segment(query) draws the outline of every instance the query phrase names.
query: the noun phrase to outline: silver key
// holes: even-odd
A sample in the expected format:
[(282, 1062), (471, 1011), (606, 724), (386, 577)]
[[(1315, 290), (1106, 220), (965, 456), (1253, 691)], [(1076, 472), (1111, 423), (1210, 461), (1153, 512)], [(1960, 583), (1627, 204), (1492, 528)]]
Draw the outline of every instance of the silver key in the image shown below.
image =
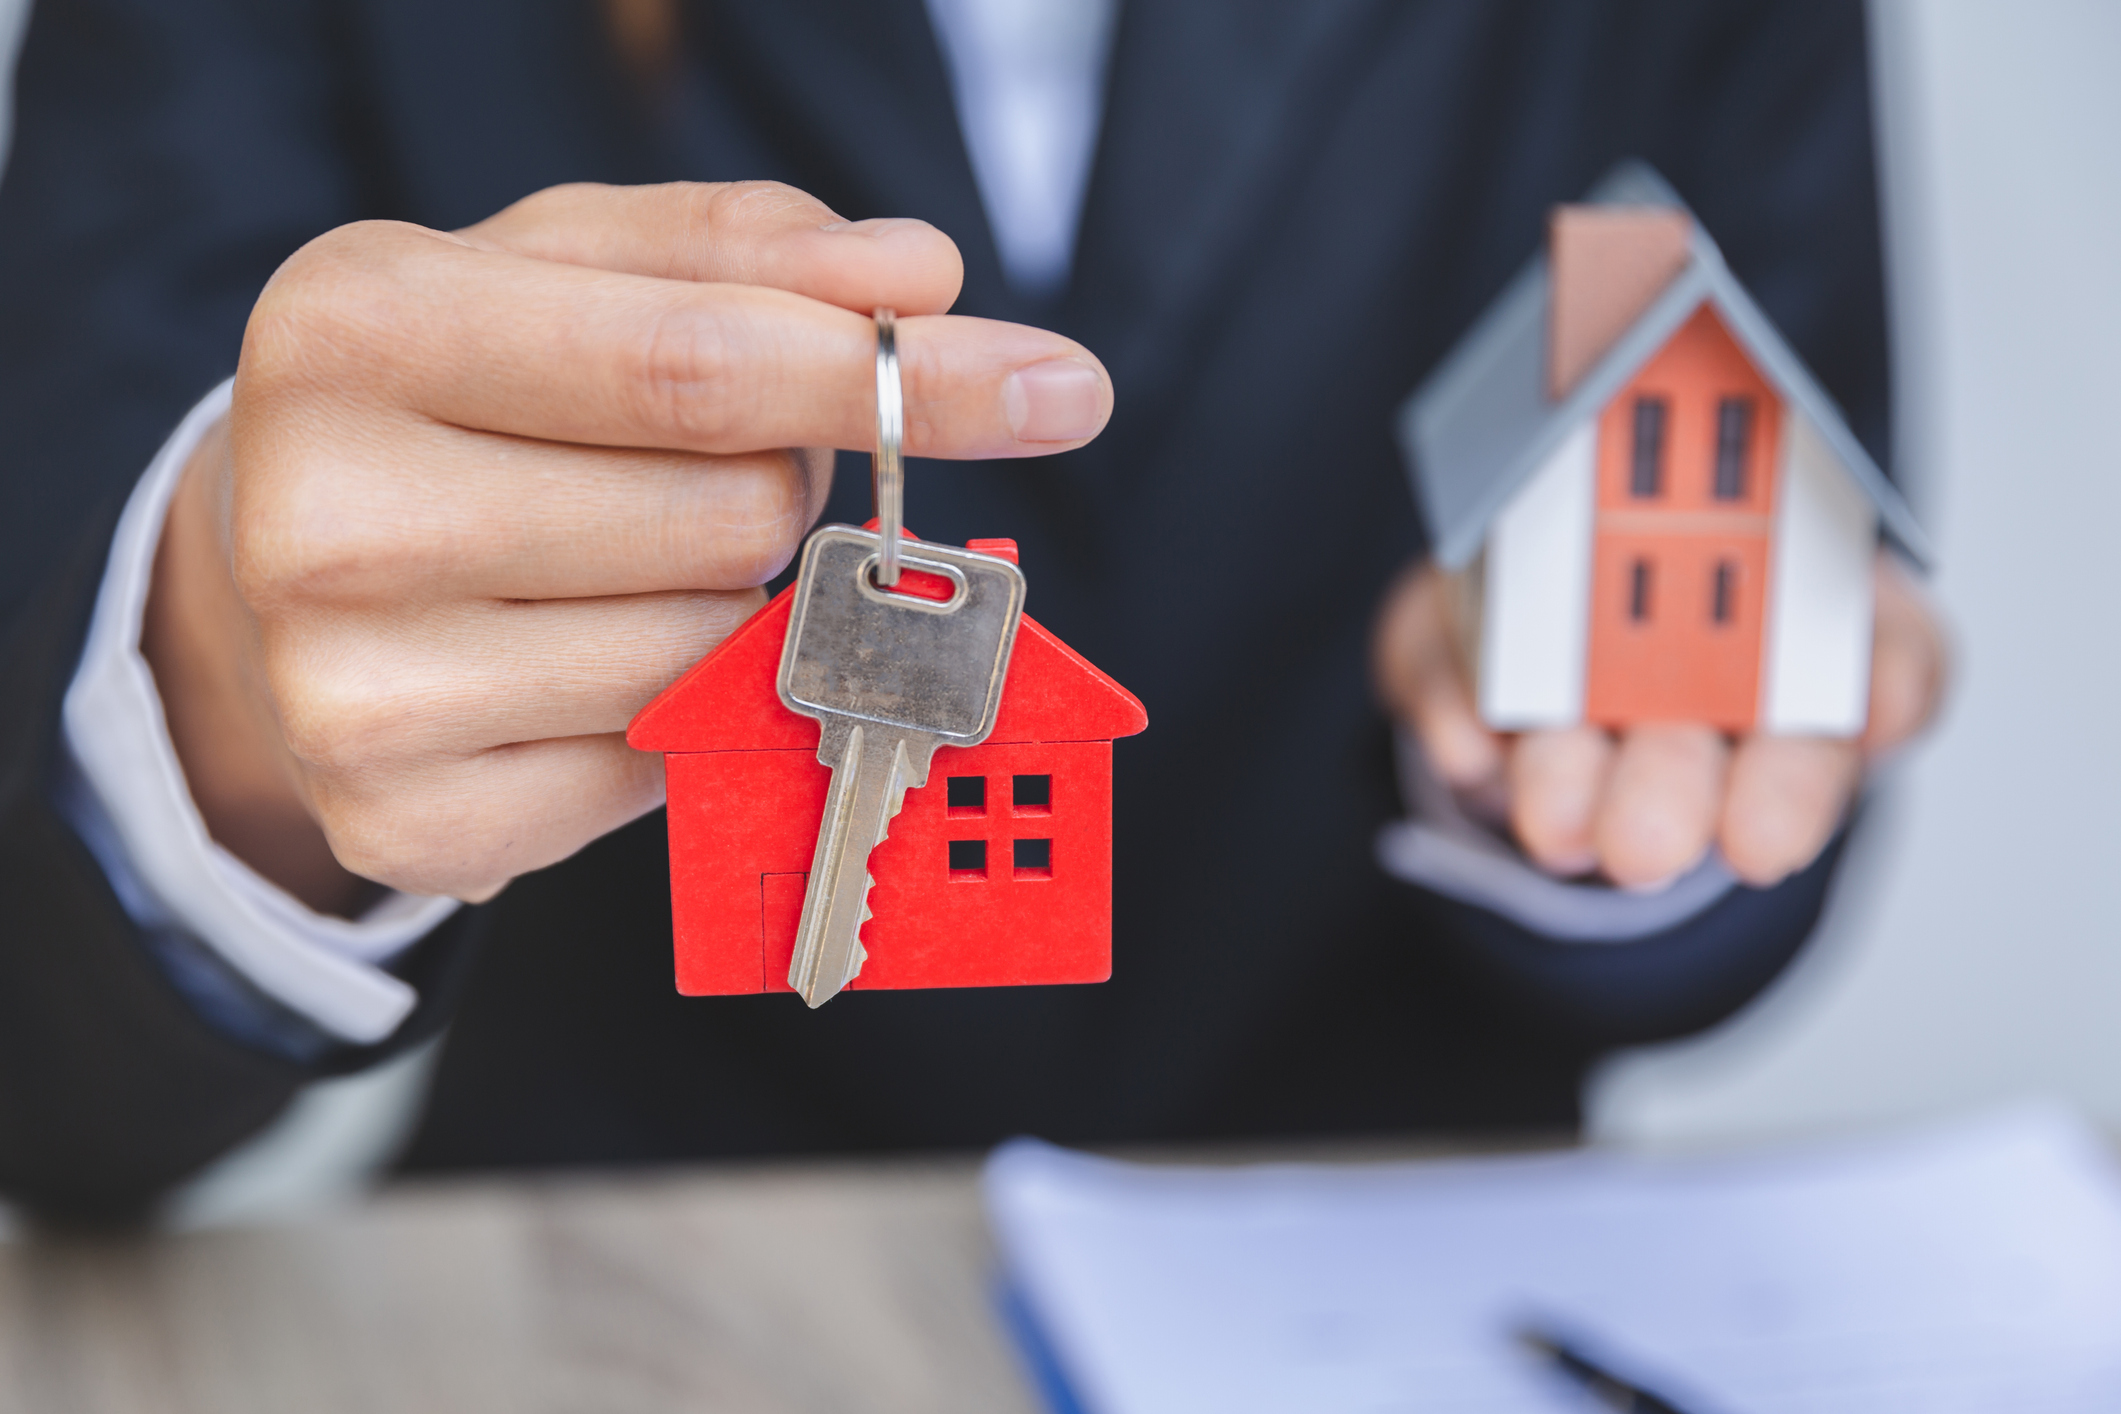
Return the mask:
[(948, 578), (954, 591), (948, 600), (933, 601), (879, 588), (873, 579), (883, 543), (878, 533), (830, 525), (813, 533), (804, 552), (778, 678), (779, 697), (792, 710), (821, 722), (819, 761), (833, 771), (799, 924), (789, 983), (813, 1009), (839, 992), (857, 975), (866, 957), (858, 932), (870, 917), (868, 857), (902, 807), (906, 789), (924, 786), (935, 747), (977, 745), (992, 731), (1025, 597), (1024, 575), (1006, 560), (947, 546), (904, 540), (899, 558), (904, 568)]

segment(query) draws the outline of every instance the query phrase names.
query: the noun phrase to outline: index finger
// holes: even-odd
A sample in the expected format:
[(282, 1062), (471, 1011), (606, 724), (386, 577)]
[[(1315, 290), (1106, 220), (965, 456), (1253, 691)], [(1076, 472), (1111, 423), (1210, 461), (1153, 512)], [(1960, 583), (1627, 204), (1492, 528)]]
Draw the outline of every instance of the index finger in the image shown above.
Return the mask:
[(775, 181), (730, 183), (676, 182), (642, 187), (577, 183), (546, 189), (457, 234), (472, 244), (546, 260), (665, 279), (770, 286), (863, 313), (883, 305), (908, 316), (947, 313), (962, 287), (963, 261), (952, 239), (927, 222), (899, 217), (849, 222), (809, 194)]

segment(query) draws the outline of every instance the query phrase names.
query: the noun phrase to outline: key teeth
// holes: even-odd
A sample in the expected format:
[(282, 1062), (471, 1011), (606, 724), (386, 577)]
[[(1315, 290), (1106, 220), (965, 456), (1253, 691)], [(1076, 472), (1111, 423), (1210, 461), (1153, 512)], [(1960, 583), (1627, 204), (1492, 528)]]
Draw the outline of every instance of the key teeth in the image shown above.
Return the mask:
[(875, 916), (869, 902), (870, 891), (874, 888), (874, 876), (865, 871), (865, 886), (860, 921), (857, 926), (852, 953), (851, 965), (847, 977), (849, 983), (859, 975), (868, 955), (860, 937), (860, 928)]
[[(840, 990), (859, 976), (867, 959), (867, 950), (860, 937), (861, 927), (875, 917), (869, 901), (875, 883), (873, 874), (865, 870), (865, 883), (860, 920), (857, 925), (849, 970)], [(902, 772), (895, 772), (887, 810), (876, 842), (879, 847), (890, 835), (890, 822), (903, 811), (908, 785)], [(898, 749), (903, 753), (903, 745)]]
[[(860, 912), (849, 957), (848, 970), (835, 987), (812, 1001), (810, 993), (802, 993), (806, 1002), (813, 1010), (840, 993), (860, 975), (869, 954), (860, 937), (862, 927), (876, 916), (869, 900), (875, 884), (874, 875), (865, 869)], [(890, 837), (890, 822), (903, 812), (906, 794), (915, 785), (908, 777), (906, 744), (901, 740), (895, 745), (893, 767), (887, 788), (886, 808), (875, 841), (870, 847), (871, 852)], [(828, 760), (821, 743), (820, 762), (836, 771), (853, 769), (857, 766), (859, 753), (854, 751), (851, 737), (837, 764)], [(813, 991), (822, 990), (822, 977), (813, 980)], [(926, 784), (925, 773), (921, 784)]]

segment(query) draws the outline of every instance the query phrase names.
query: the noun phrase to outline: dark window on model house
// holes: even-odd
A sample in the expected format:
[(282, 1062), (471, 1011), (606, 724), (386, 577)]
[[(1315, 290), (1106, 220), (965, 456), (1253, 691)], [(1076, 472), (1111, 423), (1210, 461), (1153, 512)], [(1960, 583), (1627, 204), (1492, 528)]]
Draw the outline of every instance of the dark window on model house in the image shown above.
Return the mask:
[(1718, 411), (1714, 496), (1720, 500), (1740, 500), (1746, 498), (1748, 474), (1747, 462), (1753, 413), (1752, 399), (1728, 396), (1720, 400)]
[(1644, 622), (1649, 619), (1651, 610), (1652, 577), (1652, 567), (1649, 559), (1639, 558), (1632, 562), (1630, 575), (1629, 598), (1629, 617), (1635, 622)]
[(1717, 624), (1726, 624), (1732, 621), (1735, 610), (1735, 595), (1737, 568), (1733, 561), (1724, 559), (1718, 561), (1715, 567), (1712, 588), (1712, 619)]
[(1655, 498), (1661, 494), (1664, 443), (1667, 417), (1667, 404), (1663, 398), (1641, 397), (1634, 404), (1630, 493), (1637, 498)]

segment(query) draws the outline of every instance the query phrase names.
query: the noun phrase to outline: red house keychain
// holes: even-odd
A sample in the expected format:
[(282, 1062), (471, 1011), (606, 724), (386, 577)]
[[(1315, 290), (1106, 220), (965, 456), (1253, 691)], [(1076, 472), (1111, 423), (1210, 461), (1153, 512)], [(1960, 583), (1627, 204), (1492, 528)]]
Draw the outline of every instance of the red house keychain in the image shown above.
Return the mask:
[[(799, 607), (809, 613), (808, 641), (828, 642), (828, 614), (869, 615), (847, 632), (873, 654), (879, 621), (925, 628), (965, 600), (1013, 582), (1008, 634), (991, 638), (999, 699), (920, 738), (937, 741), (925, 774), (902, 754), (903, 804), (866, 860), (870, 886), (844, 986), (864, 989), (1100, 982), (1111, 973), (1111, 741), (1146, 728), (1146, 713), (1136, 698), (1020, 611), (1022, 584), (1013, 540), (973, 540), (962, 550), (902, 537), (902, 407), (892, 311), (878, 310), (878, 532), (825, 526), (811, 539), (798, 580), (636, 715), (627, 734), (633, 748), (665, 752), (677, 990), (688, 995), (802, 990), (815, 1006), (840, 989), (831, 964), (819, 980), (815, 935), (825, 924), (830, 879), (811, 889), (810, 871), (832, 853), (819, 839), (837, 777), (855, 800), (849, 721), (856, 755), (886, 748), (894, 730), (889, 708), (870, 710), (920, 667), (871, 660), (838, 676), (855, 678), (853, 696), (812, 693), (792, 627)], [(797, 985), (799, 923), (812, 940), (809, 982)], [(860, 870), (860, 839), (849, 840), (850, 870)]]

